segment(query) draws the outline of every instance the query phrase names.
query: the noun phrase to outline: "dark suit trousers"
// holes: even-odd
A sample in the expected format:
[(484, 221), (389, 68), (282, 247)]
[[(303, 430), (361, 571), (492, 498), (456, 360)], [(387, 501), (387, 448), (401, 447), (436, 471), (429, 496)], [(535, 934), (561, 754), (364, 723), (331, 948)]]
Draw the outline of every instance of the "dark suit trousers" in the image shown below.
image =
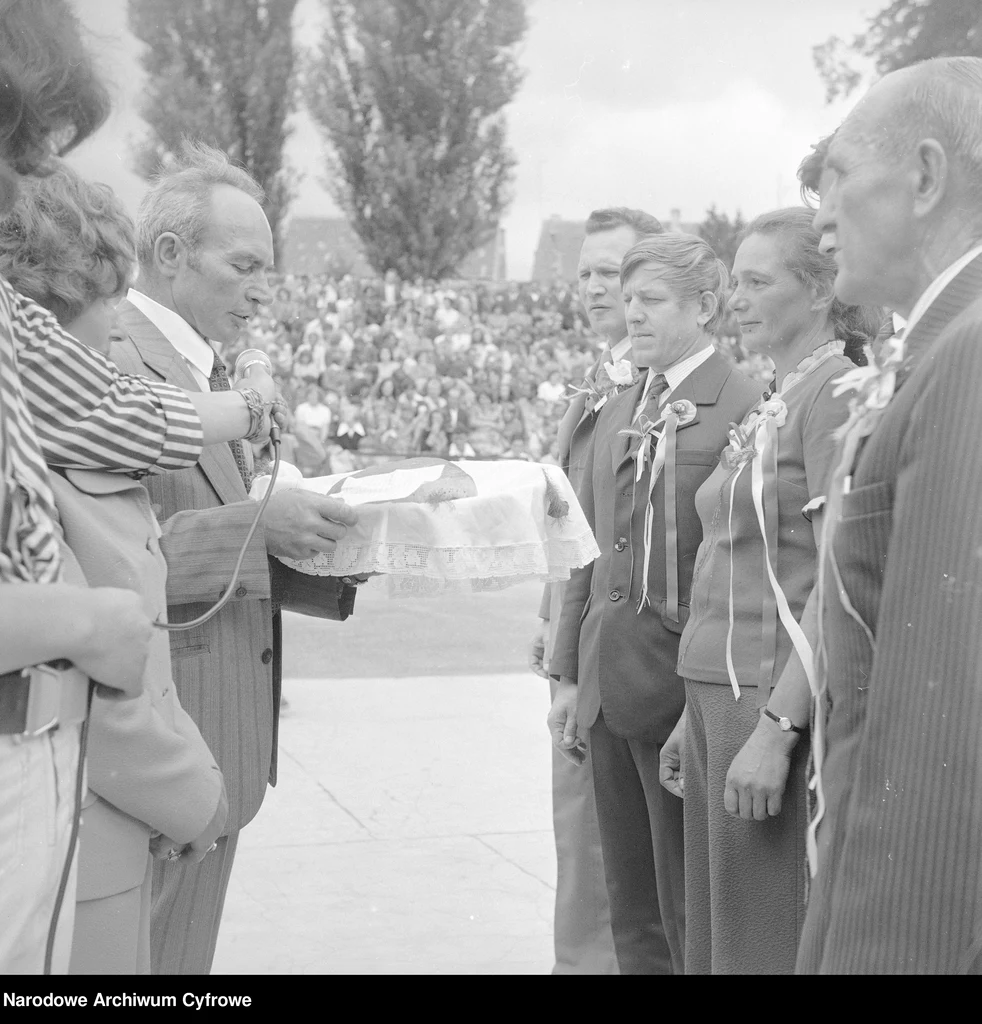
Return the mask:
[(211, 970), (225, 898), (238, 838), (238, 832), (218, 838), (216, 850), (210, 853), (197, 865), (158, 860), (154, 861), (151, 919), (151, 972), (156, 975), (208, 975)]
[(658, 783), (660, 744), (619, 738), (606, 727), (602, 712), (588, 734), (593, 760), (594, 785), (614, 943), (621, 974), (683, 974), (685, 908), (683, 804)]

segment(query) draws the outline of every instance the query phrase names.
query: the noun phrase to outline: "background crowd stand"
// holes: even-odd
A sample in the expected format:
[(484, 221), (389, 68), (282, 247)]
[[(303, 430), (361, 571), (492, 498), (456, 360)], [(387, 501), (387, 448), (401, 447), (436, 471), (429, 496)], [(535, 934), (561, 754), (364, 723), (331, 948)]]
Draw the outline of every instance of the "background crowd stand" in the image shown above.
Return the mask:
[[(270, 281), (275, 300), (255, 317), (236, 348), (221, 353), (230, 369), (240, 348), (258, 347), (270, 354), (275, 376), (292, 414), (283, 454), (309, 476), (343, 472), (400, 457), (428, 454), (458, 458), (517, 458), (556, 464), (558, 426), (572, 394), (596, 359), (597, 341), (590, 332), (574, 283), (485, 283), (469, 281), (400, 281), (391, 270), (384, 278), (373, 279), (319, 275), (280, 275)], [(764, 361), (740, 348), (738, 325), (727, 319), (716, 336), (719, 350), (745, 372), (762, 380), (769, 374)]]

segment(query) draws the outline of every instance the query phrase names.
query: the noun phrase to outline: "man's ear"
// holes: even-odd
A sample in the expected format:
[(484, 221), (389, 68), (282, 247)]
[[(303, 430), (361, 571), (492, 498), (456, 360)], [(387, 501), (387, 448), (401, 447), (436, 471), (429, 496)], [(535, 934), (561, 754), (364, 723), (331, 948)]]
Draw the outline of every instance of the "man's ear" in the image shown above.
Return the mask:
[(701, 327), (705, 327), (707, 323), (711, 320), (716, 313), (719, 305), (719, 300), (715, 293), (710, 291), (703, 291), (700, 295), (699, 301), (700, 311), (697, 317), (697, 322)]
[(911, 173), (913, 184), (913, 209), (915, 216), (924, 217), (936, 208), (946, 194), (950, 171), (948, 158), (942, 145), (934, 139), (924, 139), (918, 144)]
[(187, 250), (183, 241), (178, 235), (172, 232), (163, 232), (156, 240), (154, 244), (154, 267), (163, 277), (174, 278), (185, 261)]

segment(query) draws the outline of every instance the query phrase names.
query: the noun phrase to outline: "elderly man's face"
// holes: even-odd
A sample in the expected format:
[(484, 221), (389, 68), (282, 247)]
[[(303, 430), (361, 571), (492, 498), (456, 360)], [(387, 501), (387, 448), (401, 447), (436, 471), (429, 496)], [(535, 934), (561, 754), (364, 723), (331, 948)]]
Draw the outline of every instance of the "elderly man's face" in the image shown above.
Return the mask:
[(620, 341), (627, 333), (623, 304), (621, 299), (620, 266), (624, 256), (637, 240), (634, 230), (626, 225), (610, 230), (587, 235), (582, 245), (578, 267), (579, 297), (594, 332), (612, 342)]
[(909, 166), (885, 153), (875, 143), (875, 131), (890, 96), (873, 90), (840, 128), (830, 145), (821, 182), (821, 205), (813, 225), (825, 236), (833, 236), (838, 270), (834, 289), (838, 298), (849, 304), (870, 303), (901, 310), (917, 297), (909, 292), (913, 285), (910, 268), (918, 247), (917, 224), (914, 216), (912, 178)]
[(233, 342), (262, 305), (272, 301), (266, 276), (273, 263), (272, 237), (268, 223), (259, 205), (243, 192), (228, 186), (219, 186), (213, 191), (208, 222), (195, 253), (186, 255), (171, 287), (176, 311), (205, 338), (226, 344)]

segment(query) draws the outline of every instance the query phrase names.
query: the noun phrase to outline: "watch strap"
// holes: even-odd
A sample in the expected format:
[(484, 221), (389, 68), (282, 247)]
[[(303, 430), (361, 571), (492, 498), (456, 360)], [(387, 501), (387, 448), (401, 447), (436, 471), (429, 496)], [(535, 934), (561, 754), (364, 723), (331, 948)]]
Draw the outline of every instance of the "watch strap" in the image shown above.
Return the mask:
[[(772, 712), (766, 707), (763, 707), (763, 714), (775, 722), (779, 724), (784, 731), (791, 731), (803, 735), (807, 729), (796, 726), (788, 719), (783, 719)], [(783, 724), (783, 720), (789, 723), (786, 728)]]

